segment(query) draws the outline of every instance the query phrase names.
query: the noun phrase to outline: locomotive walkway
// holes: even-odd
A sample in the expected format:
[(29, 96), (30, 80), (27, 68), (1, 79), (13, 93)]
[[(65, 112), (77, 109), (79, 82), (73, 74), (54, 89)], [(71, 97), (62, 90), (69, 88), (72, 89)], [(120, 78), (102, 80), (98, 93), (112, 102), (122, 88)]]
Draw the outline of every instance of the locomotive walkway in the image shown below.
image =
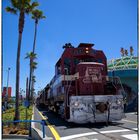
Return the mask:
[[(89, 124), (79, 124), (69, 123), (65, 121), (61, 118), (55, 114), (44, 109), (34, 107), (34, 119), (39, 120), (45, 120), (46, 122), (45, 130), (46, 130), (45, 136), (46, 140), (48, 139), (59, 140), (104, 140), (138, 140), (138, 131), (137, 133), (138, 127), (138, 122), (137, 114), (135, 113), (127, 113), (125, 118), (118, 122), (114, 122), (109, 124), (108, 127), (105, 123)], [(40, 126), (37, 124), (35, 124), (35, 127), (39, 129), (41, 133), (41, 126)]]

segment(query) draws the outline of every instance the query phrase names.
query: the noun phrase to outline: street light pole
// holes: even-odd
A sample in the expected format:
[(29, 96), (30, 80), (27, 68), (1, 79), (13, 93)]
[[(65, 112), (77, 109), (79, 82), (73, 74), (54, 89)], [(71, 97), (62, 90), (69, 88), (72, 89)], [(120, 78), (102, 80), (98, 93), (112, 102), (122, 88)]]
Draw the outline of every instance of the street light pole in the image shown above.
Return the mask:
[(6, 109), (8, 105), (8, 89), (9, 79), (9, 75), (10, 67), (8, 67), (7, 73), (8, 71), (7, 76), (7, 82), (6, 95)]

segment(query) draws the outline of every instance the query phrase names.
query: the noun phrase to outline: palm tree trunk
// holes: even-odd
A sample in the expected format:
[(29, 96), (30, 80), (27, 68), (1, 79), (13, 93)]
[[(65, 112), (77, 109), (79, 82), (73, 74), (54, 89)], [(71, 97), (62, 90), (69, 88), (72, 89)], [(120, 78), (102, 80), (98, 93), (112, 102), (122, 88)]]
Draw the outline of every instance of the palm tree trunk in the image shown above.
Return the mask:
[(28, 92), (29, 90), (28, 95), (28, 100), (29, 102), (30, 98), (31, 92), (30, 94), (31, 90), (31, 83), (32, 71), (32, 67), (31, 66), (32, 62), (32, 58), (30, 58), (30, 66), (29, 79), (29, 85)]
[(37, 31), (37, 26), (38, 22), (36, 20), (35, 23), (35, 31), (34, 36), (33, 49), (33, 55), (35, 52), (36, 41)]
[(28, 100), (28, 76), (26, 79), (26, 100)]
[[(29, 96), (32, 100), (32, 94), (33, 96), (32, 89), (33, 88), (35, 88), (31, 86), (32, 84), (32, 78), (34, 71), (32, 67), (30, 67), (30, 72), (29, 85), (29, 92), (30, 96)], [(37, 31), (37, 27), (38, 21), (35, 21), (35, 28), (34, 39), (33, 46), (33, 50), (32, 51), (34, 55), (35, 52), (36, 41)], [(33, 61), (32, 59), (31, 64)]]
[(33, 96), (34, 83), (33, 80), (34, 73), (34, 69), (32, 67), (31, 79), (31, 100)]
[(20, 53), (21, 47), (22, 33), (19, 34), (18, 43), (17, 55), (16, 68), (16, 97), (15, 112), (15, 120), (19, 120), (19, 86), (20, 72)]
[[(31, 88), (31, 94), (32, 104), (34, 100), (33, 97), (33, 92), (34, 86), (33, 75), (32, 75)], [(32, 72), (32, 74), (33, 74), (33, 73)]]
[(25, 16), (24, 11), (21, 10), (19, 18), (19, 26), (18, 24), (19, 29), (18, 44), (17, 53), (16, 68), (16, 96), (15, 111), (15, 115), (14, 120), (19, 120), (20, 116), (19, 118), (19, 88), (20, 74), (20, 55), (21, 47), (22, 35), (24, 24), (24, 18)]

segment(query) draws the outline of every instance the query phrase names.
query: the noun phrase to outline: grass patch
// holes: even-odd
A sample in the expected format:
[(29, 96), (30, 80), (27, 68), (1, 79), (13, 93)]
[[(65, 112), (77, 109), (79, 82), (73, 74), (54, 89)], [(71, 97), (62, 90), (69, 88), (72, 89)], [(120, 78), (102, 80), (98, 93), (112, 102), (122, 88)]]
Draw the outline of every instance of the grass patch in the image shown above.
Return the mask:
[[(2, 115), (2, 120), (5, 121), (13, 121), (14, 119), (15, 112), (15, 108), (10, 108), (12, 109), (9, 109), (2, 113), (3, 117)], [(20, 120), (25, 120), (26, 118), (26, 108), (24, 106), (20, 106), (19, 109), (20, 116)], [(31, 120), (32, 114), (32, 107), (31, 105), (28, 109), (27, 107), (27, 120)]]
[[(6, 134), (20, 134), (24, 135), (29, 133), (28, 131), (30, 124), (31, 123), (25, 123), (21, 122), (23, 123), (18, 123), (18, 125), (16, 125), (13, 123), (3, 123), (3, 133)], [(15, 108), (11, 108), (2, 113), (2, 121), (12, 121), (14, 120), (15, 112)], [(26, 107), (22, 106), (19, 106), (20, 121), (21, 120), (26, 120)], [(28, 109), (27, 107), (27, 120), (31, 120), (33, 112), (32, 111), (33, 107), (31, 105)]]

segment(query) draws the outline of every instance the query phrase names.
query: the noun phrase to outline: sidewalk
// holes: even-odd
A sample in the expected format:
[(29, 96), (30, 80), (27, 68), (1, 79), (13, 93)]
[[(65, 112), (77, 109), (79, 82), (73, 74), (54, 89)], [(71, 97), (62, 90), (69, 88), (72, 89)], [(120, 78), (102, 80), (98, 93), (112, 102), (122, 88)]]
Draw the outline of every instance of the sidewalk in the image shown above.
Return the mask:
[[(37, 140), (44, 140), (42, 139), (47, 140), (53, 140), (53, 138), (52, 137), (48, 137), (46, 134), (46, 130), (45, 132), (45, 136), (43, 139), (43, 135), (42, 126), (41, 125), (35, 122), (34, 121), (31, 125), (31, 126), (34, 131), (32, 131), (33, 135), (32, 134), (32, 139)], [(36, 120), (40, 121), (43, 120), (43, 119), (38, 112), (38, 111), (35, 111), (35, 109), (38, 110), (37, 109), (34, 105), (33, 107), (33, 111), (32, 120)], [(39, 136), (38, 139), (36, 139), (37, 135)], [(39, 139), (40, 136), (41, 139)]]

